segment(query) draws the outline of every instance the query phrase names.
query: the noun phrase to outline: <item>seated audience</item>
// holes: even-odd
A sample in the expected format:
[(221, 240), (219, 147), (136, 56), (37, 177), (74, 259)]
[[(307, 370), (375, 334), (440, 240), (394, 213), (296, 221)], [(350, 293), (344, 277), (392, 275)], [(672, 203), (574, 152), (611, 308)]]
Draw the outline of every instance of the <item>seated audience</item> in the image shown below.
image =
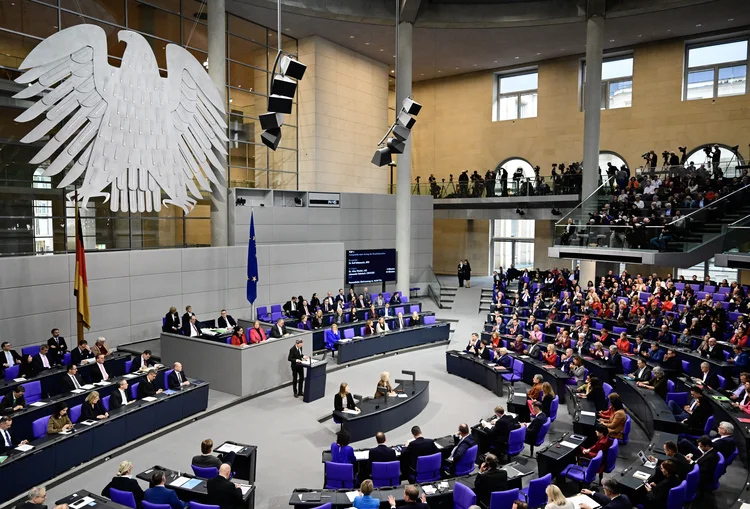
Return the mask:
[(472, 446), (476, 445), (468, 425), (464, 423), (459, 425), (457, 433), (454, 436), (454, 447), (446, 460), (447, 470), (455, 476), (455, 466)]
[(73, 390), (80, 389), (84, 385), (78, 372), (78, 368), (75, 364), (71, 364), (67, 366), (67, 373), (60, 378), (60, 383), (64, 391), (68, 392)]
[(105, 346), (106, 338), (102, 337), (98, 337), (92, 349), (92, 352), (95, 357), (101, 354), (102, 355), (106, 356), (111, 353), (107, 347)]
[(341, 430), (336, 435), (336, 440), (331, 446), (332, 462), (337, 463), (349, 463), (355, 466), (357, 462), (355, 457), (353, 448), (349, 445), (350, 441), (350, 436), (347, 430)]
[(499, 491), (504, 491), (508, 489), (508, 477), (507, 472), (499, 468), (499, 462), (497, 457), (493, 454), (487, 454), (479, 469), (475, 479), (474, 490), (477, 502), (485, 507), (489, 507), (490, 503), (491, 493)]
[(53, 359), (48, 355), (49, 351), (49, 348), (46, 343), (41, 345), (39, 349), (39, 353), (32, 357), (32, 372), (34, 376), (39, 374), (46, 370), (52, 369), (53, 365)]
[(199, 324), (195, 315), (194, 315), (183, 322), (183, 335), (190, 337), (199, 337), (202, 333), (201, 327)]
[(386, 435), (382, 432), (377, 432), (375, 438), (376, 438), (377, 446), (369, 450), (368, 455), (368, 462), (370, 466), (370, 473), (372, 470), (372, 463), (390, 462), (397, 461), (396, 451), (386, 444)]
[(279, 318), (276, 323), (271, 330), (271, 338), (281, 338), (286, 336), (290, 334), (285, 325), (285, 322), (283, 318)]
[(653, 378), (646, 381), (641, 381), (637, 382), (637, 386), (644, 389), (652, 390), (663, 399), (666, 400), (668, 389), (668, 380), (663, 369), (657, 365), (653, 370)]
[(133, 359), (131, 367), (131, 373), (134, 373), (147, 371), (154, 367), (159, 367), (152, 358), (152, 351), (147, 349), (143, 351), (141, 355)]
[(58, 434), (62, 432), (67, 432), (73, 429), (73, 425), (68, 414), (68, 406), (63, 402), (61, 402), (56, 405), (54, 413), (50, 417), (48, 422), (47, 431), (48, 435)]
[(356, 509), (376, 509), (380, 507), (380, 499), (371, 497), (371, 494), (374, 488), (373, 483), (370, 479), (366, 479), (361, 483), (359, 493), (354, 498), (352, 505)]
[(545, 424), (548, 417), (543, 411), (543, 407), (542, 403), (538, 401), (534, 401), (531, 407), (531, 422), (523, 424), (527, 427), (525, 443), (531, 445), (535, 445), (539, 433), (543, 425)]
[(338, 392), (334, 395), (334, 410), (340, 412), (344, 410), (345, 408), (351, 410), (360, 411), (355, 405), (353, 397), (349, 391), (348, 384), (344, 382), (340, 384), (340, 388)]
[(576, 509), (575, 504), (564, 496), (561, 490), (555, 484), (549, 484), (546, 489), (546, 493), (548, 502), (545, 506), (545, 509)]
[(401, 452), (406, 455), (406, 460), (411, 471), (415, 471), (416, 467), (417, 459), (422, 456), (432, 455), (440, 451), (439, 450), (433, 440), (423, 437), (421, 429), (418, 425), (411, 428), (411, 433), (413, 437), (405, 446), (405, 451)]
[(121, 379), (118, 383), (117, 389), (111, 393), (109, 401), (111, 411), (119, 408), (127, 405), (133, 402), (130, 398), (128, 387), (128, 381), (125, 379)]
[(244, 507), (242, 491), (234, 482), (230, 481), (231, 473), (231, 465), (224, 463), (220, 465), (217, 477), (208, 480), (206, 485), (208, 502), (212, 505), (216, 505), (223, 509), (240, 509)]
[(132, 493), (136, 502), (136, 506), (138, 509), (142, 508), (142, 501), (144, 497), (144, 493), (137, 480), (132, 477), (132, 472), (133, 466), (131, 462), (125, 460), (120, 463), (116, 474), (101, 492), (101, 495), (108, 498), (112, 498), (110, 491), (110, 487), (120, 491)]
[(179, 315), (178, 315), (176, 307), (172, 306), (169, 311), (165, 316), (163, 324), (162, 331), (165, 332), (177, 334), (181, 333), (182, 328)]
[(607, 427), (609, 431), (609, 437), (615, 439), (619, 440), (623, 438), (623, 432), (626, 421), (626, 416), (621, 399), (617, 398), (610, 401), (614, 411), (611, 417), (607, 418), (600, 418), (599, 421)]
[(226, 309), (222, 309), (220, 313), (221, 315), (217, 321), (217, 328), (224, 329), (229, 329), (237, 326), (237, 324), (234, 318), (230, 315), (228, 315)]
[[(618, 482), (614, 479), (605, 479), (602, 483), (603, 494), (586, 489), (581, 490), (582, 493), (593, 498), (602, 508), (613, 509), (632, 509), (633, 504), (625, 494), (621, 494), (621, 488)], [(591, 506), (585, 503), (580, 503), (580, 509), (593, 509)]]
[(187, 377), (180, 362), (175, 362), (173, 365), (173, 370), (167, 378), (167, 387), (172, 390), (176, 390), (186, 386), (190, 385), (190, 383), (187, 379)]
[(156, 469), (152, 475), (151, 483), (153, 487), (146, 490), (143, 496), (144, 501), (154, 504), (168, 504), (173, 509), (185, 509), (189, 504), (180, 500), (174, 490), (166, 488), (166, 477), (164, 472)]
[(18, 509), (47, 509), (47, 507), (44, 503), (46, 500), (47, 493), (46, 492), (46, 488), (42, 486), (37, 486), (28, 491), (26, 502), (22, 504), (17, 506)]
[(89, 359), (93, 359), (93, 354), (89, 348), (87, 342), (84, 340), (82, 340), (77, 347), (71, 351), (71, 363), (73, 364), (80, 365), (84, 361), (88, 361)]
[(239, 346), (244, 347), (249, 344), (247, 340), (242, 327), (239, 326), (235, 327), (232, 335), (230, 339), (230, 344), (234, 346)]
[(146, 378), (140, 381), (138, 386), (137, 395), (137, 399), (142, 399), (146, 397), (152, 397), (164, 391), (156, 388), (155, 380), (157, 375), (157, 370), (152, 368), (148, 372)]
[(89, 369), (89, 374), (93, 383), (105, 382), (110, 380), (111, 377), (106, 368), (105, 363), (105, 354), (100, 353), (96, 355), (96, 360), (95, 364), (93, 368)]
[(103, 404), (97, 391), (92, 391), (86, 398), (81, 407), (81, 414), (80, 421), (97, 420), (101, 420), (109, 417), (109, 415)]
[(28, 443), (28, 440), (23, 440), (19, 441), (14, 437), (10, 431), (12, 424), (12, 416), (5, 415), (0, 418), (0, 454), (5, 453), (12, 450), (19, 445), (24, 445)]
[(249, 332), (249, 342), (252, 344), (256, 344), (267, 340), (266, 331), (263, 329), (259, 320), (255, 320), (253, 326)]

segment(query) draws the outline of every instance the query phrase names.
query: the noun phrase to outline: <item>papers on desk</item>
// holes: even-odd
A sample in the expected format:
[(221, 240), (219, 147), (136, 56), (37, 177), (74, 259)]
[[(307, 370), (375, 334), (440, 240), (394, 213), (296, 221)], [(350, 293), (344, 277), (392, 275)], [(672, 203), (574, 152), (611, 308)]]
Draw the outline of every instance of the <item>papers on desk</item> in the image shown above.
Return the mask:
[(129, 373), (124, 375), (124, 378), (129, 379), (135, 378), (137, 375), (133, 373)]
[(242, 447), (244, 446), (227, 443), (223, 443), (220, 447), (216, 449), (216, 452), (223, 453), (232, 453), (230, 452), (238, 453), (245, 447)]
[(440, 450), (444, 449), (443, 445), (437, 442), (435, 442), (435, 446)]
[(343, 338), (339, 340), (338, 339), (337, 343), (346, 343), (351, 342), (353, 338)]
[(573, 503), (576, 509), (580, 509), (582, 503), (584, 503), (593, 509), (600, 507), (600, 504), (588, 496), (584, 494), (580, 494), (570, 497), (566, 498)]
[(95, 502), (95, 500), (88, 496), (86, 496), (81, 499), (69, 505), (70, 509), (79, 509), (83, 507), (87, 506)]
[(578, 447), (577, 445), (567, 441), (564, 440), (559, 444), (563, 447), (574, 449)]
[(437, 491), (435, 487), (431, 485), (421, 485), (422, 489), (426, 495), (432, 495)]
[(507, 412), (506, 410), (506, 415), (509, 415), (513, 417), (513, 418), (517, 418), (518, 416), (518, 414), (511, 412)]
[(362, 451), (356, 451), (355, 450), (354, 455), (357, 460), (367, 460), (369, 457), (369, 450), (364, 450)]
[(651, 473), (640, 471), (638, 470), (634, 472), (633, 477), (637, 479), (645, 481), (649, 479), (651, 477)]
[(356, 415), (360, 413), (359, 411), (350, 409), (347, 408), (347, 409), (342, 410), (342, 413), (351, 414)]
[(94, 385), (103, 387), (111, 384), (111, 382), (107, 381), (102, 381), (94, 383)]
[(519, 355), (518, 357), (522, 359), (528, 359), (531, 358), (527, 355)]
[(243, 497), (248, 492), (249, 492), (252, 487), (251, 485), (240, 484), (239, 486), (242, 492)]
[(86, 390), (94, 389), (94, 384), (86, 384), (81, 387)]
[(157, 400), (157, 398), (153, 396), (148, 396), (150, 397), (146, 397), (142, 398), (143, 401), (152, 402)]
[(38, 401), (36, 402), (31, 404), (28, 406), (39, 407), (45, 406), (49, 403), (47, 402), (42, 401)]
[(346, 495), (349, 501), (349, 502), (353, 502), (355, 497), (358, 496), (359, 492), (355, 490), (356, 491), (352, 491), (346, 492)]
[(176, 392), (177, 391), (170, 389), (168, 389), (163, 391), (163, 394), (168, 395), (175, 394)]
[(489, 367), (493, 367), (496, 366), (496, 363), (487, 363), (485, 364)]
[(190, 478), (182, 476), (180, 476), (176, 478), (176, 479), (169, 483), (170, 486), (179, 487), (181, 487), (190, 480)]
[(730, 401), (731, 400), (727, 397), (719, 395), (714, 395), (712, 396), (714, 400), (722, 402)]
[(596, 414), (595, 412), (585, 411), (581, 411), (580, 414), (586, 416), (596, 416)]
[(750, 503), (742, 503), (740, 507), (740, 509), (750, 509)]
[(26, 452), (31, 450), (35, 447), (33, 445), (29, 444), (25, 444), (23, 445), (18, 445), (15, 449), (22, 452)]
[(438, 489), (448, 489), (450, 486), (448, 482), (446, 481), (442, 481), (437, 484)]
[(90, 420), (81, 421), (81, 425), (82, 424), (89, 426), (98, 423), (96, 422), (98, 421), (89, 419)]
[(407, 394), (403, 393), (398, 393), (397, 396), (399, 398), (407, 398), (408, 396)]
[(13, 380), (16, 382), (22, 382), (26, 381), (26, 379), (22, 377), (18, 377), (20, 378), (14, 378)]
[(187, 489), (191, 490), (201, 484), (202, 480), (200, 479), (193, 478), (188, 481), (181, 486), (183, 489)]
[(61, 435), (68, 435), (73, 433), (73, 430), (65, 430), (67, 431), (62, 431), (58, 433)]
[(212, 337), (217, 335), (218, 333), (210, 329), (201, 329), (201, 333), (207, 336)]
[(83, 389), (74, 389), (70, 391), (75, 394), (79, 394), (85, 392), (85, 390)]

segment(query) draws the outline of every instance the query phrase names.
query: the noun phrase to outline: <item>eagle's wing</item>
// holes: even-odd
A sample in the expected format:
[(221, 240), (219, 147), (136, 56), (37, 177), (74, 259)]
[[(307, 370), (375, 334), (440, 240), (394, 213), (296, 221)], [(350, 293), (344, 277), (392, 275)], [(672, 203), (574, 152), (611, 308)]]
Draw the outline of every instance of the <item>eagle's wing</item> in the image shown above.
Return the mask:
[[(194, 177), (203, 189), (210, 192), (209, 181), (220, 188), (226, 185), (223, 168), (227, 153), (226, 146), (228, 142), (226, 116), (225, 109), (221, 95), (203, 68), (194, 56), (180, 46), (171, 44), (166, 46), (170, 118), (176, 139), (170, 141), (178, 143), (179, 155), (177, 165), (182, 171), (177, 176), (197, 199), (201, 198), (200, 192), (193, 181)], [(220, 154), (219, 159), (214, 150)]]
[(35, 165), (44, 162), (62, 147), (64, 147), (45, 170), (44, 176), (57, 175), (75, 159), (75, 164), (58, 186), (62, 188), (72, 183), (86, 170), (92, 150), (92, 142), (98, 133), (111, 93), (107, 88), (108, 81), (115, 69), (107, 63), (107, 43), (105, 31), (96, 25), (79, 25), (54, 34), (35, 47), (24, 60), (19, 69), (28, 70), (14, 81), (30, 85), (13, 97), (20, 99), (31, 98), (52, 87), (51, 91), (46, 94), (17, 118), (17, 122), (27, 122), (43, 114), (45, 118), (20, 141), (27, 143), (38, 141), (69, 116), (68, 120), (35, 156), (30, 162)]

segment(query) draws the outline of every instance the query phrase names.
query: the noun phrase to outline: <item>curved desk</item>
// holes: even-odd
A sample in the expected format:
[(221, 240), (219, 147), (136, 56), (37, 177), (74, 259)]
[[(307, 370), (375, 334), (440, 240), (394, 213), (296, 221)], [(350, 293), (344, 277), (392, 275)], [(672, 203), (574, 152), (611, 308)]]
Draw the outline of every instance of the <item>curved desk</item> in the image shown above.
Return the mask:
[(524, 365), (523, 381), (529, 385), (533, 385), (533, 377), (538, 374), (542, 376), (543, 380), (550, 383), (559, 397), (561, 403), (567, 402), (567, 383), (572, 377), (559, 369), (547, 365), (541, 361), (525, 355), (519, 355), (511, 353), (515, 363), (521, 361)]
[(624, 404), (628, 409), (631, 416), (642, 428), (651, 441), (656, 431), (679, 434), (683, 431), (681, 424), (676, 419), (666, 402), (652, 391), (642, 390), (636, 386), (635, 382), (628, 380), (622, 375), (617, 375), (615, 381), (615, 390), (620, 396)]
[(417, 416), (426, 406), (429, 401), (429, 381), (414, 381), (396, 380), (399, 384), (394, 390), (401, 390), (408, 397), (394, 397), (371, 399), (363, 400), (359, 406), (361, 412), (356, 414), (334, 411), (333, 416), (342, 422), (342, 428), (348, 431), (353, 442), (374, 437), (378, 431), (386, 432), (404, 424)]
[(450, 323), (437, 323), (432, 325), (424, 325), (386, 332), (381, 334), (357, 338), (347, 341), (337, 341), (337, 363), (342, 364), (363, 358), (402, 349), (448, 340), (450, 335)]
[(466, 352), (452, 350), (446, 352), (446, 368), (448, 373), (465, 378), (483, 386), (498, 396), (503, 396), (503, 381), (502, 374), (511, 372), (509, 370), (501, 366), (494, 365), (491, 361), (486, 361)]

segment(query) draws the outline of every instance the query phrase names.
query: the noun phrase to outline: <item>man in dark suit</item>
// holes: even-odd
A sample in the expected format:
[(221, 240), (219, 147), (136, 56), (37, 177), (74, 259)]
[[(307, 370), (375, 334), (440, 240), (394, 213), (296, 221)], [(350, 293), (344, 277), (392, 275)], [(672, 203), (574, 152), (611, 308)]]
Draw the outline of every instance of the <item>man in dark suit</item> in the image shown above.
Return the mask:
[(271, 330), (271, 338), (280, 338), (285, 336), (289, 334), (289, 333), (285, 325), (285, 322), (283, 318), (278, 318), (276, 325), (273, 326)]
[(141, 355), (133, 359), (130, 372), (135, 373), (149, 370), (156, 365), (154, 360), (151, 358), (152, 354), (151, 350), (144, 350)]
[(109, 403), (110, 401), (110, 409), (113, 410), (127, 405), (131, 402), (130, 397), (128, 393), (128, 383), (126, 379), (123, 379), (118, 382), (118, 388), (111, 393)]
[(391, 306), (400, 304), (402, 303), (401, 299), (400, 292), (397, 291), (392, 294), (390, 301)]
[(648, 382), (651, 378), (651, 369), (646, 363), (644, 359), (638, 357), (637, 364), (637, 369), (629, 375), (637, 382)]
[(299, 308), (298, 317), (301, 318), (302, 316), (306, 316), (311, 317), (315, 313), (315, 309), (312, 308), (309, 304), (307, 300), (303, 300), (300, 304)]
[(709, 342), (701, 347), (701, 356), (709, 358), (713, 360), (721, 361), (725, 361), (725, 358), (722, 347), (719, 346), (716, 339), (712, 337), (707, 341)]
[(416, 467), (417, 459), (422, 456), (432, 455), (439, 451), (433, 440), (422, 437), (422, 432), (419, 426), (412, 426), (411, 431), (414, 438), (406, 445), (405, 454), (402, 455), (411, 471), (415, 471)]
[(527, 424), (525, 443), (531, 445), (535, 445), (539, 433), (542, 427), (546, 422), (547, 418), (546, 414), (542, 411), (543, 406), (540, 401), (534, 401), (531, 408), (531, 414), (532, 418), (531, 422)]
[(189, 323), (192, 317), (195, 317), (195, 315), (192, 311), (192, 307), (190, 305), (186, 306), (186, 312), (187, 313), (183, 314), (181, 323), (183, 324), (183, 328)]
[[(678, 445), (672, 441), (666, 441), (663, 445), (664, 451), (669, 460), (673, 462), (677, 469), (677, 474), (681, 480), (685, 480), (688, 473), (692, 471), (693, 467), (689, 459), (685, 457), (685, 455), (679, 452)], [(660, 469), (657, 468), (654, 473), (650, 481), (654, 482), (658, 484), (664, 477)], [(661, 463), (654, 456), (649, 456), (648, 458), (650, 462)], [(701, 455), (699, 451), (697, 455)]]
[(49, 348), (46, 344), (40, 345), (39, 353), (32, 357), (32, 372), (37, 375), (46, 370), (51, 369), (54, 362), (54, 358), (49, 355)]
[(382, 432), (376, 432), (376, 438), (377, 446), (369, 450), (368, 457), (368, 461), (370, 468), (370, 472), (372, 472), (372, 463), (379, 462), (388, 462), (397, 461), (396, 451), (388, 446), (386, 444), (386, 435)]
[[(397, 506), (401, 509), (429, 509), (429, 508), (426, 502), (426, 496), (423, 492), (420, 497), (419, 488), (415, 485), (406, 485), (404, 488), (404, 504)], [(387, 499), (391, 509), (396, 509), (396, 503), (395, 498), (390, 494)]]
[(18, 442), (14, 439), (10, 430), (12, 423), (12, 416), (2, 416), (0, 419), (0, 454), (7, 454), (19, 445), (25, 445), (29, 441), (25, 440)]
[[(734, 452), (737, 447), (733, 435), (734, 431), (734, 427), (730, 422), (722, 421), (718, 427), (718, 435), (712, 439), (712, 446), (713, 450), (722, 454), (726, 461)], [(702, 455), (701, 449), (690, 441), (686, 439), (681, 439), (678, 445), (681, 452), (694, 460)]]
[(334, 301), (334, 308), (340, 305), (343, 306), (346, 302), (346, 297), (344, 293), (343, 289), (339, 289), (338, 294), (335, 296)]
[(113, 477), (109, 484), (107, 484), (100, 494), (105, 497), (111, 498), (110, 487), (117, 490), (132, 493), (135, 500), (137, 509), (142, 508), (142, 502), (144, 493), (137, 480), (132, 477), (132, 470), (133, 466), (131, 462), (127, 461), (123, 461), (119, 464), (117, 476)]
[(703, 435), (698, 440), (698, 448), (701, 450), (702, 454), (695, 462), (699, 467), (700, 476), (698, 490), (699, 495), (695, 502), (700, 502), (705, 499), (710, 497), (710, 495), (713, 491), (715, 472), (718, 467), (719, 459), (718, 452), (713, 448), (713, 444), (710, 437)]
[(497, 454), (504, 455), (507, 450), (509, 435), (512, 430), (519, 429), (520, 425), (514, 417), (505, 413), (504, 407), (500, 406), (496, 406), (494, 410), (495, 414), (494, 425), (487, 423), (483, 423), (483, 427), (488, 430), (487, 432), (490, 445), (490, 448), (495, 450)]
[(173, 509), (185, 509), (188, 505), (188, 503), (181, 501), (174, 490), (169, 489), (165, 487), (166, 477), (164, 472), (160, 470), (156, 470), (152, 475), (152, 479), (151, 483), (154, 487), (147, 489), (144, 494), (143, 500), (155, 504), (168, 504)]
[(169, 389), (175, 390), (191, 384), (188, 380), (180, 362), (175, 362), (173, 366), (173, 370), (167, 378), (167, 385)]
[[(394, 322), (393, 330), (400, 330), (404, 329), (408, 326), (407, 325), (402, 312), (397, 313), (397, 318)], [(419, 324), (414, 324), (411, 326), (417, 325)]]
[(11, 348), (11, 344), (7, 341), (2, 343), (1, 347), (3, 352), (0, 352), (0, 362), (2, 363), (2, 367), (5, 369), (21, 363), (21, 357), (16, 351)]
[(308, 359), (308, 357), (302, 353), (303, 345), (303, 339), (297, 339), (294, 346), (289, 349), (288, 359), (292, 371), (293, 379), (292, 385), (295, 398), (303, 394), (304, 373), (304, 369), (301, 362)]
[(241, 489), (234, 483), (229, 480), (231, 473), (231, 465), (224, 463), (219, 468), (219, 475), (212, 479), (208, 480), (207, 487), (208, 502), (212, 505), (217, 505), (222, 509), (241, 509), (243, 505), (243, 498)]
[(611, 345), (609, 348), (609, 355), (606, 362), (609, 366), (613, 367), (616, 373), (622, 373), (622, 356), (618, 351), (617, 346)]
[(230, 315), (228, 315), (226, 309), (221, 309), (221, 315), (217, 321), (217, 328), (231, 328), (237, 326), (235, 319)]
[(532, 337), (531, 340), (531, 344), (525, 352), (528, 356), (538, 360), (542, 354), (541, 349), (539, 345), (539, 339)]
[(59, 329), (55, 328), (51, 330), (51, 337), (48, 339), (47, 344), (50, 350), (50, 355), (56, 359), (55, 363), (60, 365), (63, 361), (64, 354), (69, 350), (66, 343), (64, 337), (60, 336)]
[(476, 477), (474, 491), (476, 495), (477, 503), (484, 507), (490, 507), (491, 492), (504, 491), (508, 489), (508, 477), (507, 472), (498, 468), (499, 463), (497, 457), (493, 454), (487, 454), (484, 461), (480, 467), (479, 472)]
[(60, 384), (63, 388), (63, 392), (67, 392), (71, 391), (75, 389), (80, 389), (84, 385), (78, 373), (77, 365), (73, 364), (67, 365), (67, 373), (60, 378)]
[[(627, 496), (621, 493), (621, 488), (618, 482), (614, 479), (609, 478), (602, 481), (603, 494), (586, 489), (581, 490), (582, 493), (591, 497), (603, 508), (612, 509), (632, 509), (633, 505)], [(580, 503), (580, 509), (592, 509), (587, 503)]]
[(710, 364), (707, 362), (702, 362), (700, 366), (701, 371), (701, 375), (697, 378), (701, 380), (702, 385), (707, 386), (712, 389), (716, 390), (720, 389), (718, 377), (710, 371)]
[(299, 305), (297, 301), (297, 297), (292, 296), (290, 300), (285, 303), (282, 308), (286, 316), (291, 317), (298, 317), (298, 311)]
[(139, 382), (137, 392), (137, 396), (139, 400), (145, 397), (152, 397), (164, 391), (161, 389), (157, 389), (155, 382), (156, 377), (157, 373), (156, 369), (150, 369), (145, 379)]
[(202, 333), (201, 327), (198, 323), (197, 319), (194, 315), (188, 319), (183, 321), (183, 335), (190, 337), (199, 337)]
[(446, 460), (447, 464), (447, 469), (451, 474), (455, 474), (455, 467), (470, 448), (476, 444), (467, 424), (463, 423), (458, 426), (458, 431), (454, 438), (455, 445), (449, 456)]
[(91, 368), (89, 372), (91, 379), (91, 383), (96, 383), (104, 381), (109, 381), (112, 377), (110, 373), (108, 372), (104, 363), (105, 361), (105, 354), (100, 354), (96, 356), (96, 361), (95, 365)]
[(193, 465), (201, 467), (212, 467), (219, 468), (223, 462), (232, 465), (236, 455), (233, 451), (227, 454), (221, 454), (217, 457), (212, 454), (214, 444), (211, 438), (201, 441), (201, 454), (193, 457), (191, 463)]
[(22, 385), (18, 385), (10, 392), (4, 396), (0, 403), (0, 412), (4, 415), (9, 415), (15, 412), (23, 409), (26, 405), (26, 401), (24, 396), (25, 392), (25, 387)]
[(705, 426), (706, 421), (712, 413), (710, 404), (704, 396), (701, 388), (694, 386), (691, 390), (692, 401), (687, 405), (681, 408), (673, 401), (669, 401), (669, 406), (677, 420), (681, 421), (686, 427), (689, 433), (695, 435), (701, 435)]
[(93, 359), (94, 356), (85, 340), (82, 340), (77, 347), (71, 351), (71, 363), (76, 365), (80, 365), (84, 360)]
[(28, 495), (27, 501), (22, 504), (17, 506), (18, 509), (47, 509), (47, 505), (44, 504), (47, 496), (45, 487), (41, 486), (36, 486), (30, 489)]

